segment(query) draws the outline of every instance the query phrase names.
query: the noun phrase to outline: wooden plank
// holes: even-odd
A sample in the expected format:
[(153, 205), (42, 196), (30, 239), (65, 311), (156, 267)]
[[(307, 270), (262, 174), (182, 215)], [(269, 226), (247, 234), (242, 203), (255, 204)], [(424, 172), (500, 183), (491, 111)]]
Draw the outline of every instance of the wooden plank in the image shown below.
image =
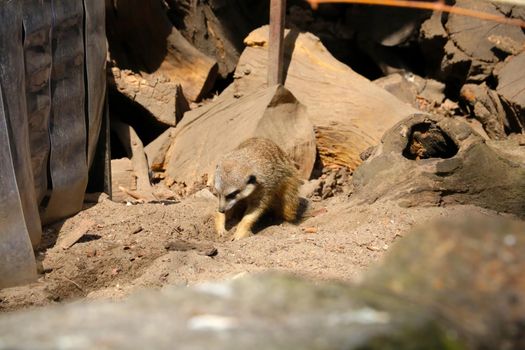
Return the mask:
[[(0, 84), (2, 85), (5, 116), (11, 144), (11, 154), (24, 218), (34, 248), (39, 243), (41, 236), (41, 225), (36, 198), (35, 183), (33, 175), (29, 133), (29, 126), (26, 99), (26, 86), (24, 70), (24, 40), (22, 35), (23, 21), (23, 5), (21, 1), (3, 1), (0, 5), (0, 21), (1, 25), (0, 34)], [(28, 40), (33, 40), (31, 34)]]
[[(0, 80), (0, 199), (0, 245), (0, 288), (8, 287), (29, 282), (36, 279), (36, 265), (27, 225), (25, 221), (21, 198), (18, 188), (13, 164), (12, 151), (8, 133), (6, 104), (3, 99), (4, 92)], [(6, 19), (5, 13), (17, 20), (16, 16), (12, 16), (13, 6), (0, 7), (0, 19)], [(11, 2), (12, 5), (17, 2)]]
[(89, 219), (84, 219), (72, 230), (70, 231), (60, 239), (60, 243), (59, 246), (64, 250), (69, 248), (73, 245), (84, 235), (95, 225), (95, 222)]
[(84, 66), (84, 33), (83, 29), (84, 13), (83, 2), (78, 0), (53, 0), (53, 23), (52, 42), (53, 66), (51, 78), (51, 88), (52, 104), (50, 122), (50, 132), (51, 150), (49, 159), (50, 175), (52, 188), (47, 206), (44, 211), (42, 221), (46, 224), (74, 214), (81, 210), (88, 179), (87, 150), (87, 144)]
[(34, 181), (36, 203), (40, 204), (48, 191), (48, 171), (47, 167), (50, 150), (49, 127), (50, 123), (51, 103), (50, 89), (52, 65), (51, 37), (52, 15), (52, 5), (50, 0), (43, 1), (23, 0), (22, 4), (23, 10), (24, 43), (25, 67), (25, 92), (27, 107), (27, 117), (32, 166)]

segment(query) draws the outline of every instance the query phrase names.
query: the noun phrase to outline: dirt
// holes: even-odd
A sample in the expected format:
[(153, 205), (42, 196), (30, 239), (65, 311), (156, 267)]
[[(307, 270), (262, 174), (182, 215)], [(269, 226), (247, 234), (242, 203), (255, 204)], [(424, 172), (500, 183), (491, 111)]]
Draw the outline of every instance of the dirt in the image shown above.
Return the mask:
[[(270, 217), (264, 218), (256, 228), (256, 234), (249, 238), (233, 242), (227, 238), (219, 238), (214, 234), (212, 217), (217, 201), (205, 190), (178, 203), (134, 204), (118, 203), (106, 199), (96, 204), (85, 204), (85, 210), (70, 218), (45, 228), (43, 241), (38, 255), (41, 275), (37, 282), (24, 286), (0, 290), (0, 311), (8, 311), (80, 299), (109, 298), (118, 299), (143, 288), (160, 288), (168, 284), (191, 285), (205, 281), (233, 278), (241, 274), (270, 270), (286, 271), (317, 280), (333, 279), (354, 282), (375, 262), (382, 258), (393, 244), (397, 244), (412, 226), (438, 216), (461, 215), (468, 211), (487, 211), (471, 206), (403, 208), (392, 202), (377, 202), (371, 205), (354, 205), (347, 185), (338, 187), (329, 181), (340, 181), (341, 176), (328, 172), (305, 186), (310, 188), (309, 208), (302, 222), (296, 225), (276, 221)], [(87, 222), (92, 222), (91, 228), (71, 248), (63, 249), (60, 243), (68, 233)], [(333, 196), (326, 199), (319, 195), (326, 186), (333, 189)]]

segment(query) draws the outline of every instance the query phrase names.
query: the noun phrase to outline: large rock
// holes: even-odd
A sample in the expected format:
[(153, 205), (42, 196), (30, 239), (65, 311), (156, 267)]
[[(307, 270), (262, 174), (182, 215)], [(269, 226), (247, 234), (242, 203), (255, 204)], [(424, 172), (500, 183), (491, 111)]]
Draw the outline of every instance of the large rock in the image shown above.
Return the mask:
[(463, 349), (525, 349), (525, 337), (523, 325), (525, 321), (525, 276), (522, 272), (525, 267), (525, 255), (523, 251), (525, 244), (525, 226), (523, 222), (513, 221), (478, 214), (453, 220), (443, 219), (429, 224), (421, 225), (406, 238), (399, 242), (387, 257), (381, 267), (373, 270), (366, 277), (363, 287), (384, 293), (389, 292), (433, 311), (434, 317), (442, 320), (446, 328), (452, 328), (458, 339), (465, 339), (467, 344)]
[(381, 199), (397, 200), (403, 206), (461, 204), (472, 204), (499, 211), (513, 213), (525, 218), (525, 164), (509, 157), (495, 148), (491, 147), (461, 119), (455, 119), (417, 114), (404, 120), (386, 132), (380, 144), (369, 158), (354, 173), (354, 197), (357, 201), (372, 202)]
[(383, 265), (372, 271), (360, 286), (350, 286), (334, 282), (312, 282), (289, 276), (272, 274), (243, 277), (226, 282), (166, 288), (160, 292), (149, 292), (133, 296), (124, 302), (92, 301), (8, 314), (0, 316), (0, 349), (91, 349), (95, 348), (128, 349), (240, 349), (372, 349), (524, 349), (523, 331), (525, 301), (523, 297), (525, 260), (525, 226), (522, 222), (496, 221), (480, 216), (453, 223), (440, 222), (420, 229), (398, 242)]
[[(285, 85), (301, 103), (307, 107), (310, 118), (315, 127), (317, 146), (321, 160), (326, 165), (334, 164), (347, 167), (353, 171), (361, 161), (358, 155), (365, 149), (378, 143), (383, 133), (396, 123), (417, 110), (403, 102), (357, 73), (344, 64), (338, 61), (330, 54), (317, 37), (309, 33), (300, 33), (288, 30), (284, 38), (285, 61)], [(234, 76), (236, 81), (227, 89), (237, 94), (262, 89), (266, 83), (268, 50), (268, 26), (253, 31), (245, 40), (246, 48), (241, 57)]]
[(303, 178), (308, 179), (315, 161), (315, 138), (313, 128), (305, 108), (286, 88), (277, 85), (244, 95), (222, 94), (216, 101), (187, 113), (171, 134), (173, 140), (165, 158), (166, 180), (169, 186), (175, 182), (190, 186), (204, 178), (210, 183), (217, 162), (222, 155), (232, 150), (249, 137), (266, 137), (277, 143), (295, 162)]

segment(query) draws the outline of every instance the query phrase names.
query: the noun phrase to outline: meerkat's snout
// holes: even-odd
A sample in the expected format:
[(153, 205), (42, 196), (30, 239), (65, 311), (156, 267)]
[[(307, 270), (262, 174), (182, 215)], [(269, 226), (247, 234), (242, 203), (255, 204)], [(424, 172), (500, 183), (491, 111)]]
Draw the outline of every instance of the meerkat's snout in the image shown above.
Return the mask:
[(239, 201), (248, 197), (253, 193), (256, 188), (256, 175), (250, 175), (246, 180), (243, 188), (230, 188), (224, 193), (219, 189), (221, 188), (216, 188), (217, 193), (219, 200), (219, 206), (218, 210), (220, 213), (224, 213), (229, 210), (239, 202)]
[(218, 210), (220, 213), (224, 213), (232, 208), (238, 201), (237, 197), (239, 192), (239, 190), (235, 190), (226, 195), (222, 194), (219, 194), (219, 206)]

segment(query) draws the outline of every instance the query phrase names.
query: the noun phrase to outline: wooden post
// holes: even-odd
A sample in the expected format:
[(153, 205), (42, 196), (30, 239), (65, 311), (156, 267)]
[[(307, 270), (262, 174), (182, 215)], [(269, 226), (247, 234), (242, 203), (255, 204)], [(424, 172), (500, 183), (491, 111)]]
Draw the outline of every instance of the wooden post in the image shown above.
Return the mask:
[(283, 68), (283, 44), (284, 28), (286, 5), (286, 0), (271, 0), (270, 9), (269, 42), (268, 71), (268, 76), (267, 80), (268, 86), (284, 83)]

